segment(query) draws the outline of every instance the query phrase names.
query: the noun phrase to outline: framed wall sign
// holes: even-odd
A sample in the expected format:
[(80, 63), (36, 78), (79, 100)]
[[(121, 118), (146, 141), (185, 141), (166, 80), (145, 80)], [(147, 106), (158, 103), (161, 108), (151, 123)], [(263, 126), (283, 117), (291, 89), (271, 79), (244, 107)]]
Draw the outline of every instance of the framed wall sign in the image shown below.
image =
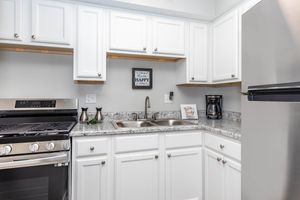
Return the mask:
[(195, 120), (198, 119), (197, 107), (196, 104), (181, 104), (181, 113), (182, 119), (191, 119)]
[(135, 89), (152, 89), (152, 69), (148, 68), (132, 68), (132, 88)]

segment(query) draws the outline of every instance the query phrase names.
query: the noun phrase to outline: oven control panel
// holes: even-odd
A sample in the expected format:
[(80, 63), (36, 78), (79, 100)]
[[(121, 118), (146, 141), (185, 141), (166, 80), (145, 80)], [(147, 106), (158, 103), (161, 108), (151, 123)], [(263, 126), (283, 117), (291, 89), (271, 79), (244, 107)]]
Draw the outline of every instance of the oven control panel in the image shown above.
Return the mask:
[(17, 100), (15, 104), (15, 108), (55, 108), (56, 106), (56, 100)]
[(70, 149), (70, 140), (57, 140), (53, 141), (47, 141), (28, 143), (20, 143), (4, 144), (0, 144), (0, 156), (18, 155), (23, 154), (43, 153), (50, 152), (69, 151)]

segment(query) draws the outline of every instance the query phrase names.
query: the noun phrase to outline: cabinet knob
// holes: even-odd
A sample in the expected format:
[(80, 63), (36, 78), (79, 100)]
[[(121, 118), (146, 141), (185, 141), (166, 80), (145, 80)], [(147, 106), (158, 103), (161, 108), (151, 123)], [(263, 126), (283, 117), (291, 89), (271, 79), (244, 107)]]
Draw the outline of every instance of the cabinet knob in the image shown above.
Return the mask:
[(95, 149), (94, 145), (93, 147), (92, 145), (90, 148), (90, 151), (94, 151)]
[(19, 36), (16, 32), (14, 35), (15, 38), (19, 38)]
[(225, 165), (227, 162), (228, 161), (224, 160), (221, 162)]
[(224, 145), (220, 144), (220, 149), (224, 149), (226, 147)]
[(222, 159), (221, 158), (217, 158), (217, 160), (219, 163)]
[(97, 76), (101, 78), (102, 74), (100, 73), (96, 74), (99, 75)]
[(193, 77), (190, 79), (194, 81), (196, 79)]
[(155, 48), (154, 51), (157, 52), (158, 50), (158, 48)]
[(160, 157), (157, 155), (155, 155), (155, 159), (158, 159)]
[(107, 162), (103, 161), (102, 160), (101, 165), (105, 165), (106, 163)]
[(36, 39), (36, 36), (34, 35), (31, 36), (32, 39)]
[(143, 47), (143, 50), (146, 51), (147, 49), (147, 47)]
[(171, 158), (171, 154), (168, 154), (168, 158)]
[(231, 77), (234, 78), (235, 78), (235, 74), (232, 74)]

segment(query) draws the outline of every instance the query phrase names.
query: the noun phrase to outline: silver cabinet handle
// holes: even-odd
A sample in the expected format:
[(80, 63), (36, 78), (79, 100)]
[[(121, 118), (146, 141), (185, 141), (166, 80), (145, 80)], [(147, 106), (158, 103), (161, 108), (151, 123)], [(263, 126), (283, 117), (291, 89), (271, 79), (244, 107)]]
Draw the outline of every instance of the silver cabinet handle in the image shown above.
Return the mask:
[(36, 39), (36, 36), (34, 35), (31, 36), (32, 39)]
[(235, 78), (235, 74), (232, 74), (231, 77), (234, 78)]
[(160, 157), (157, 155), (155, 155), (155, 159), (158, 159)]
[(221, 162), (225, 165), (227, 162), (228, 161), (224, 160)]
[(224, 149), (226, 147), (224, 145), (220, 144), (220, 149)]
[(97, 76), (101, 78), (102, 74), (100, 73), (96, 74), (99, 75)]
[(190, 79), (194, 81), (196, 79), (193, 77)]
[(171, 154), (168, 154), (168, 158), (171, 158)]
[(158, 48), (155, 48), (154, 51), (157, 52), (158, 50)]
[(219, 163), (222, 159), (221, 158), (217, 158), (217, 160)]
[(90, 148), (90, 151), (94, 151), (95, 149), (94, 145), (93, 147), (92, 145)]
[(147, 49), (147, 47), (143, 47), (143, 50), (146, 51)]
[(107, 162), (103, 161), (102, 160), (101, 165), (105, 165), (106, 163)]
[(15, 33), (14, 36), (14, 38), (19, 38), (19, 34)]

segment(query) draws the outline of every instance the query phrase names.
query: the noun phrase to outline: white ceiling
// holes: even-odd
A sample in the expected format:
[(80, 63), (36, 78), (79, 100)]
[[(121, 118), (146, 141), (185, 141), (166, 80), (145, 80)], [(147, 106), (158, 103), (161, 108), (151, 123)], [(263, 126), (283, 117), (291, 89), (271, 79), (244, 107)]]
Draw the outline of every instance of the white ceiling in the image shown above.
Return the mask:
[(134, 9), (153, 12), (170, 15), (207, 20), (212, 20), (221, 14), (225, 12), (233, 7), (239, 3), (247, 0), (79, 0), (82, 1), (92, 3), (101, 4), (120, 7), (125, 8)]

